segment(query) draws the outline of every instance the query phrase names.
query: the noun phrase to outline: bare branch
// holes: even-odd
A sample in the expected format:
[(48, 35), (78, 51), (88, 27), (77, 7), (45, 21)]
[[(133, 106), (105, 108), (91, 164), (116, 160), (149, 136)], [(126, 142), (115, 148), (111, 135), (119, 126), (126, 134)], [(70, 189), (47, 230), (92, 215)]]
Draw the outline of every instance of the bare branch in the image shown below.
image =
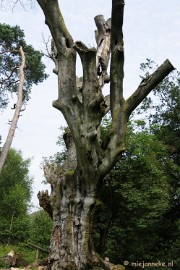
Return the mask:
[(11, 9), (13, 13), (13, 11), (17, 8), (16, 7), (18, 8), (19, 6), (23, 8), (23, 10), (28, 11), (32, 9), (36, 2), (35, 0), (15, 0), (11, 1), (7, 0), (6, 1), (2, 0), (0, 1), (1, 5), (0, 8), (3, 9), (3, 8), (7, 8), (7, 7)]
[(49, 1), (41, 0), (37, 0), (38, 3), (42, 9), (44, 13), (45, 17), (45, 21), (47, 25), (48, 25), (55, 43), (58, 51), (60, 53), (62, 53), (62, 45), (64, 48), (64, 45), (68, 48), (72, 47), (73, 43), (74, 43), (72, 38), (64, 22), (64, 20), (60, 10), (59, 5), (57, 0)]
[(20, 2), (20, 6), (21, 4), (22, 6), (21, 1), (17, 0), (16, 0), (13, 5), (12, 11), (13, 11), (15, 7), (18, 2), (19, 1)]
[(151, 91), (153, 89), (174, 69), (173, 65), (171, 64), (169, 60), (166, 60), (161, 66), (157, 68), (155, 72), (150, 75), (149, 77), (142, 81), (136, 90), (127, 100), (127, 106), (128, 114), (130, 115), (131, 113), (143, 100)]
[(43, 54), (49, 58), (53, 58), (51, 56), (51, 53), (49, 49), (49, 45), (52, 39), (50, 35), (46, 41), (46, 37), (45, 39), (43, 32), (42, 35), (43, 42), (45, 45), (45, 49), (47, 53), (48, 54), (44, 54), (44, 51)]
[(15, 131), (17, 127), (17, 124), (21, 110), (23, 102), (23, 92), (24, 76), (25, 58), (24, 52), (22, 48), (22, 47), (19, 48), (19, 52), (21, 59), (21, 65), (19, 70), (20, 74), (18, 90), (18, 97), (13, 118), (6, 141), (2, 149), (0, 157), (0, 174), (1, 172), (3, 167), (10, 147), (11, 146)]
[(1, 52), (0, 53), (1, 54), (8, 53), (12, 53), (19, 54), (19, 50), (5, 50)]
[[(53, 71), (57, 76), (58, 74), (58, 56), (57, 49), (55, 45), (54, 40), (53, 41), (52, 37), (49, 37), (47, 41), (45, 39), (43, 33), (42, 35), (44, 45), (45, 43), (46, 54), (43, 52), (44, 55), (49, 58), (54, 62), (55, 66), (55, 69), (54, 67)], [(49, 48), (49, 47), (49, 43), (51, 47), (51, 52)]]
[(156, 71), (147, 78), (141, 82), (139, 86), (135, 92), (126, 101), (122, 102), (120, 107), (116, 109), (114, 117), (114, 121), (112, 121), (112, 125), (109, 136), (110, 139), (107, 145), (105, 150), (105, 154), (100, 167), (100, 172), (102, 173), (107, 172), (108, 168), (112, 168), (116, 161), (118, 157), (125, 149), (124, 140), (126, 132), (127, 124), (129, 117), (131, 113), (141, 102), (150, 92), (153, 89), (171, 72), (174, 68), (170, 62), (167, 59)]
[[(12, 68), (11, 73), (8, 75), (6, 74), (7, 77), (1, 80), (0, 81), (1, 86), (2, 85), (11, 78), (13, 74), (17, 69), (19, 67), (15, 66), (17, 67)], [(16, 82), (11, 82), (11, 84), (14, 83)], [(9, 85), (10, 85), (10, 84), (9, 83)]]

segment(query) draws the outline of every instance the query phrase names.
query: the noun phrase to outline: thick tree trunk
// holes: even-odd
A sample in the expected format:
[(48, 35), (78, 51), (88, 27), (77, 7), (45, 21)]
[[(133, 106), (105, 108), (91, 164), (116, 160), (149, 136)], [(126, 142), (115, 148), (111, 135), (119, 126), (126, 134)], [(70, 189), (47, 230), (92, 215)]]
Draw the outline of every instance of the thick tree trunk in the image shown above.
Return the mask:
[[(52, 270), (65, 270), (104, 269), (115, 269), (124, 270), (123, 266), (116, 266), (104, 260), (94, 252), (92, 240), (93, 237), (92, 232), (92, 223), (97, 204), (96, 203), (96, 186), (93, 184), (94, 180), (90, 178), (83, 180), (77, 171), (69, 170), (64, 171), (62, 166), (46, 164), (45, 169), (45, 175), (47, 180), (51, 183), (52, 189), (51, 195), (49, 197), (49, 202), (52, 208), (52, 213), (53, 225), (50, 246), (50, 252), (49, 259)], [(43, 200), (44, 192), (40, 192), (38, 195), (41, 203)], [(91, 183), (86, 186), (84, 183)]]
[[(51, 269), (68, 270), (95, 269), (99, 267), (98, 269), (113, 269), (114, 265), (105, 261), (94, 252), (92, 238), (93, 226), (93, 218), (97, 205), (97, 191), (98, 175), (92, 174), (89, 174), (85, 179), (82, 173), (82, 170), (78, 169), (76, 159), (76, 148), (71, 133), (67, 128), (63, 137), (67, 147), (68, 155), (68, 159), (62, 166), (54, 163), (46, 163), (44, 167), (44, 173), (47, 181), (51, 186), (51, 194), (49, 195), (47, 191), (43, 192), (39, 192), (38, 197), (41, 205), (49, 214), (53, 221), (53, 225), (50, 246), (50, 251), (49, 260), (51, 265)], [(123, 269), (123, 266), (116, 266), (116, 269)]]
[(52, 265), (52, 269), (85, 269), (89, 261), (92, 256), (93, 252), (91, 241), (92, 235), (91, 237), (92, 229), (91, 231), (92, 215), (94, 210), (95, 204), (95, 191), (93, 185), (90, 190), (86, 190), (86, 187), (82, 183), (78, 176), (67, 172), (65, 175), (61, 175), (62, 179), (61, 180), (62, 185), (58, 185), (55, 192), (54, 197), (54, 201), (53, 222), (53, 226), (51, 242), (50, 248), (51, 252), (50, 259), (53, 263)]

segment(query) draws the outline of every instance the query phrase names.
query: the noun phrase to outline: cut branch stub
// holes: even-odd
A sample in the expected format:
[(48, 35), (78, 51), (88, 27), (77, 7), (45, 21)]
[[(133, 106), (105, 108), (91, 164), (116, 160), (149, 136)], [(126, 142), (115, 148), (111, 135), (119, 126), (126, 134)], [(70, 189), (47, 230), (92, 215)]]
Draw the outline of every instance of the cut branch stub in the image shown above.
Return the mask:
[(82, 100), (85, 107), (89, 105), (92, 100), (96, 99), (97, 95), (101, 94), (101, 89), (99, 86), (96, 63), (96, 54), (97, 52), (95, 48), (89, 48), (82, 43), (81, 41), (77, 41), (73, 46), (73, 47), (78, 53), (81, 59), (81, 60), (83, 67), (83, 76), (82, 95)]
[(50, 200), (50, 197), (47, 190), (46, 191), (42, 191), (37, 194), (38, 199), (39, 201), (39, 205), (47, 212), (51, 219), (52, 219), (53, 215), (53, 211)]
[(77, 41), (73, 46), (73, 47), (78, 53), (81, 59), (83, 67), (83, 75), (84, 81), (88, 80), (92, 81), (92, 80), (94, 77), (94, 71), (96, 74), (96, 67), (95, 63), (96, 55), (96, 49), (94, 48), (88, 48), (85, 44), (80, 41)]
[(94, 18), (98, 30), (95, 31), (95, 35), (97, 44), (97, 52), (96, 59), (97, 73), (99, 76), (100, 85), (102, 86), (110, 81), (110, 77), (107, 75), (107, 71), (110, 57), (110, 51), (111, 31), (111, 19), (108, 19), (106, 22), (103, 15), (99, 15)]

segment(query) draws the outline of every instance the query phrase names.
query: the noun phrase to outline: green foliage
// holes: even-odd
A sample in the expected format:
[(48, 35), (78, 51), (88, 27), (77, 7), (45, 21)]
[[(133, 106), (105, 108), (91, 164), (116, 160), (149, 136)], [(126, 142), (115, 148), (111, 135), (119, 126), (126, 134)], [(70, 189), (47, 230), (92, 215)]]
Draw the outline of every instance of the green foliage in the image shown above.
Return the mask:
[(8, 93), (16, 93), (18, 88), (19, 80), (19, 68), (21, 60), (18, 51), (17, 51), (20, 46), (22, 46), (25, 53), (26, 59), (26, 64), (24, 72), (25, 72), (25, 80), (23, 89), (24, 91), (24, 99), (27, 101), (30, 97), (30, 91), (33, 84), (37, 84), (41, 82), (48, 77), (45, 73), (45, 66), (42, 62), (42, 58), (43, 54), (39, 51), (35, 50), (31, 45), (27, 45), (24, 37), (24, 33), (19, 26), (12, 27), (12, 26), (5, 24), (0, 24), (0, 108), (6, 107), (9, 99)]
[[(179, 141), (180, 135), (180, 73), (176, 71), (172, 75), (172, 76), (164, 80), (160, 86), (156, 88), (154, 92), (155, 96), (159, 98), (160, 102), (155, 108), (156, 111), (154, 115), (149, 118), (152, 127), (152, 131), (159, 139), (163, 139), (165, 143), (172, 146), (172, 151), (173, 157), (176, 163), (180, 164), (180, 139)], [(161, 87), (162, 91), (159, 91)]]
[(52, 221), (48, 215), (44, 210), (39, 210), (39, 211), (34, 213), (30, 215), (29, 220), (30, 228), (28, 241), (39, 246), (43, 248), (48, 249), (50, 242), (50, 238), (52, 226)]
[[(159, 101), (155, 103), (151, 103), (148, 110), (144, 108), (144, 103), (140, 108), (140, 113), (146, 113), (146, 117), (150, 132), (153, 134), (161, 141), (169, 147), (169, 156), (175, 165), (179, 166), (173, 181), (171, 179), (171, 189), (170, 187), (171, 195), (171, 206), (168, 212), (164, 216), (161, 222), (160, 227), (160, 231), (162, 246), (164, 250), (164, 257), (166, 257), (167, 255), (175, 260), (177, 266), (179, 262), (177, 258), (178, 258), (179, 249), (178, 245), (180, 240), (180, 229), (179, 225), (180, 215), (180, 168), (180, 139), (179, 141), (180, 133), (180, 74), (178, 71), (174, 71), (174, 72), (163, 80), (161, 84), (156, 87), (153, 92), (152, 101), (156, 100)], [(143, 72), (148, 72), (149, 66), (148, 62)], [(168, 172), (171, 172), (170, 168)]]
[[(167, 148), (152, 135), (145, 132), (141, 132), (136, 134), (132, 134), (126, 152), (119, 161), (106, 179), (104, 187), (102, 187), (100, 197), (103, 203), (103, 207), (99, 211), (96, 216), (96, 240), (98, 243), (97, 247), (100, 253), (110, 257), (111, 260), (117, 263), (126, 260), (152, 259), (157, 240), (156, 227), (161, 220), (163, 216), (169, 209), (172, 196), (171, 191), (170, 182), (177, 179), (177, 168), (173, 163), (169, 156)], [(146, 246), (147, 240), (150, 244)], [(155, 239), (151, 238), (154, 234)], [(104, 236), (106, 239), (102, 240)]]
[[(161, 82), (153, 91), (151, 97), (146, 98), (138, 109), (137, 112), (141, 114), (146, 114), (148, 121), (150, 131), (154, 134), (161, 140), (168, 145), (171, 145), (172, 149), (172, 156), (176, 163), (180, 164), (180, 139), (179, 141), (180, 133), (180, 72), (174, 71)], [(141, 65), (142, 70), (145, 74), (149, 74), (150, 70), (155, 68), (157, 66), (154, 62), (147, 59), (147, 63)]]
[(9, 269), (10, 268), (9, 264), (2, 259), (0, 257), (0, 268), (4, 268), (4, 269), (8, 268)]
[[(102, 201), (102, 205), (97, 212), (95, 219), (95, 228), (94, 237), (97, 250), (103, 256), (107, 256), (116, 263), (126, 260), (130, 262), (144, 261), (149, 262), (157, 262), (158, 260), (162, 262), (173, 261), (174, 265), (173, 269), (178, 269), (179, 259), (180, 229), (179, 222), (180, 218), (179, 203), (180, 194), (179, 181), (180, 170), (179, 163), (179, 141), (180, 129), (179, 122), (180, 108), (179, 85), (180, 81), (178, 72), (176, 72), (167, 78), (154, 90), (154, 94), (147, 98), (136, 112), (142, 115), (141, 119), (130, 121), (126, 140), (127, 144), (127, 150), (122, 156), (119, 161), (106, 179), (104, 187), (101, 187), (99, 197)], [(154, 63), (148, 59), (147, 63), (140, 66), (145, 74), (143, 77), (147, 77), (154, 68)], [(108, 137), (108, 129), (103, 133)]]
[(13, 243), (17, 242), (22, 241), (27, 237), (28, 233), (28, 216), (27, 212), (31, 196), (31, 191), (32, 179), (28, 176), (29, 171), (30, 159), (23, 160), (21, 152), (11, 149), (8, 154), (7, 158), (0, 177), (1, 197), (0, 220), (0, 239), (1, 243)]

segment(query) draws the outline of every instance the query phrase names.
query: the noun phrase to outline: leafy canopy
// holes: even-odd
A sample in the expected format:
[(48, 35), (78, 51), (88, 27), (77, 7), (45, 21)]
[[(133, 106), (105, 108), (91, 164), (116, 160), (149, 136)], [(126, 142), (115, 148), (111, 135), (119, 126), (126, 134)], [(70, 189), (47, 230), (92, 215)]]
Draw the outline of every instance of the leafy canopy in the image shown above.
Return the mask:
[[(149, 127), (152, 133), (156, 135), (159, 139), (164, 141), (168, 145), (172, 145), (172, 156), (176, 161), (176, 163), (180, 164), (180, 139), (179, 141), (180, 133), (180, 72), (174, 71), (164, 79), (153, 91), (151, 95), (144, 100), (140, 106), (137, 111), (140, 114), (146, 114), (148, 121)], [(141, 64), (141, 69), (146, 76), (154, 69), (158, 66), (151, 60), (147, 59), (147, 63)]]
[(47, 213), (43, 210), (39, 210), (39, 211), (32, 213), (29, 217), (29, 242), (30, 242), (39, 246), (43, 248), (48, 249), (50, 241), (50, 238), (52, 226), (52, 221)]
[(32, 178), (31, 179), (28, 174), (29, 172), (30, 159), (24, 160), (21, 153), (13, 149), (11, 149), (8, 154), (6, 161), (1, 173), (0, 178), (1, 203), (0, 212), (0, 243), (9, 243), (9, 242), (13, 243), (17, 241), (22, 241), (27, 237), (28, 231), (28, 211), (29, 203), (31, 198), (31, 194)]
[(18, 25), (13, 27), (9, 25), (5, 24), (0, 24), (0, 108), (4, 108), (7, 106), (9, 98), (9, 93), (16, 93), (18, 88), (19, 80), (19, 68), (21, 60), (19, 56), (18, 50), (21, 45), (25, 53), (26, 59), (26, 66), (24, 72), (25, 72), (24, 93), (24, 98), (27, 102), (30, 96), (30, 92), (33, 84), (37, 84), (41, 82), (48, 77), (45, 71), (45, 66), (42, 62), (42, 58), (43, 54), (39, 51), (34, 49), (31, 45), (27, 45), (27, 44), (24, 38), (25, 36), (23, 30), (22, 31)]

